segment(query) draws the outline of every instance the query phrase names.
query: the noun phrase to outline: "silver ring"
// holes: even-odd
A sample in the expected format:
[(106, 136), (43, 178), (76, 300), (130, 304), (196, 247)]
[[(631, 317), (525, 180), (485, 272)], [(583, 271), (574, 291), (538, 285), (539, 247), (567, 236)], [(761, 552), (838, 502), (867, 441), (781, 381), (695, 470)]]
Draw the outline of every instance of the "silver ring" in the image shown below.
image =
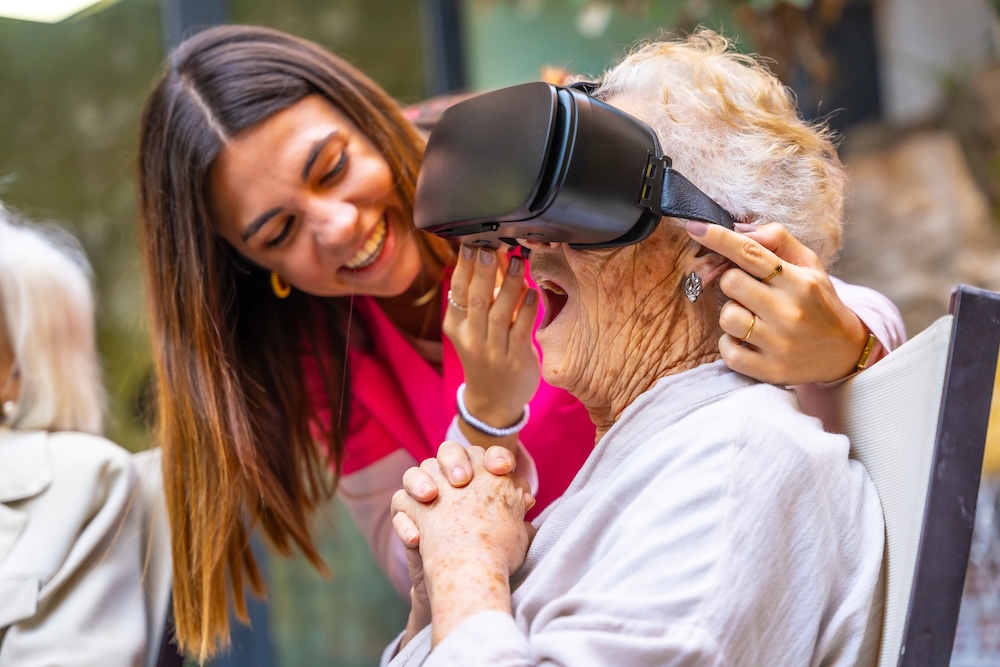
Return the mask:
[(447, 300), (449, 305), (460, 311), (467, 311), (467, 306), (462, 305), (458, 303), (453, 299), (452, 291), (450, 288), (447, 294)]

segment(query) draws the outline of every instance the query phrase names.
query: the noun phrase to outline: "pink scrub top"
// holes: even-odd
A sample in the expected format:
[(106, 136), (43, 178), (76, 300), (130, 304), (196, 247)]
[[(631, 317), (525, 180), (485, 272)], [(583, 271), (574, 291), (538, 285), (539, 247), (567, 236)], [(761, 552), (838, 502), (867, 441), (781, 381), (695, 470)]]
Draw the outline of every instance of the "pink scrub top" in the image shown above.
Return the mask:
[[(350, 382), (350, 405), (342, 472), (347, 475), (357, 472), (397, 450), (405, 450), (418, 462), (434, 456), (456, 414), (456, 391), (464, 378), (461, 363), (450, 341), (443, 336), (442, 374), (420, 355), (370, 297), (354, 297), (354, 317), (362, 318), (370, 336), (371, 350), (362, 350), (353, 345), (348, 352), (348, 371)], [(572, 395), (542, 382), (530, 404), (531, 419), (520, 434), (520, 441), (534, 459), (539, 481), (537, 503), (528, 516), (533, 517), (563, 493), (593, 449), (596, 431), (586, 410)], [(302, 357), (303, 378), (311, 406), (325, 432), (333, 422), (318, 361), (310, 354)], [(447, 291), (450, 283), (450, 273), (441, 289)], [(540, 309), (536, 329), (542, 316)]]

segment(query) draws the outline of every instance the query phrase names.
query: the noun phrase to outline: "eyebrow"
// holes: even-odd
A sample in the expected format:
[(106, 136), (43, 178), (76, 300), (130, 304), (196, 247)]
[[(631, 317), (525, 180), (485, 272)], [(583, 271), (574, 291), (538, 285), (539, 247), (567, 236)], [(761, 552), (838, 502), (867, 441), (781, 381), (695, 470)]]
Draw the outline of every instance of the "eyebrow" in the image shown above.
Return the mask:
[(323, 148), (330, 142), (337, 133), (335, 129), (324, 137), (314, 142), (311, 147), (302, 171), (301, 177), (303, 182), (307, 181), (310, 173)]
[[(334, 130), (324, 137), (314, 142), (311, 146), (302, 171), (301, 178), (303, 182), (307, 181), (310, 173), (324, 147), (333, 139), (338, 131)], [(275, 207), (265, 212), (253, 220), (245, 229), (242, 234), (242, 238), (245, 243), (256, 233), (273, 217), (282, 211), (281, 207)]]
[(242, 234), (242, 239), (245, 243), (255, 234), (274, 216), (281, 212), (281, 207), (276, 207), (267, 211), (256, 218), (245, 228)]

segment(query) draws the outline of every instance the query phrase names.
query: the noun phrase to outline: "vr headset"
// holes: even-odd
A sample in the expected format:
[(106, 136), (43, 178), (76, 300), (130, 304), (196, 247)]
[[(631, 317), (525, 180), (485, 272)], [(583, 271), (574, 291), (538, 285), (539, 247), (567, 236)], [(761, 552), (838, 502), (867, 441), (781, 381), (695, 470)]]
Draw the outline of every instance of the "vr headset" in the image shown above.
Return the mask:
[(414, 214), (416, 227), (444, 237), (461, 239), (465, 243), (496, 248), (503, 242), (515, 246), (518, 239), (567, 243), (576, 248), (611, 248), (637, 243), (648, 237), (663, 216), (691, 219), (733, 228), (733, 217), (671, 167), (671, 159), (663, 154), (655, 133), (643, 122), (588, 95), (594, 84), (559, 87), (538, 81), (489, 92), (458, 103), (446, 109), (430, 135), (417, 183)]

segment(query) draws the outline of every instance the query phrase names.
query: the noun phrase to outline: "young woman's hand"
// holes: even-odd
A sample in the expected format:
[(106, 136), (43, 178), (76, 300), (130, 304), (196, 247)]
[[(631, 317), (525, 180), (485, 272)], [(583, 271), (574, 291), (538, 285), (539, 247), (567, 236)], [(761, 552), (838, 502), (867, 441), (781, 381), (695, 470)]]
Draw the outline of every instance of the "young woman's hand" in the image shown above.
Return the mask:
[[(452, 280), (443, 330), (454, 346), (463, 366), (466, 386), (465, 403), (471, 415), (490, 426), (504, 428), (517, 423), (522, 417), (524, 406), (534, 395), (540, 383), (540, 359), (532, 340), (532, 332), (538, 309), (538, 293), (526, 285), (524, 260), (514, 255), (508, 259), (498, 291), (497, 282), (502, 268), (501, 258), (495, 250), (462, 246)], [(512, 449), (516, 447), (516, 437), (505, 438), (503, 442), (485, 435), (462, 422), (461, 429), (472, 443), (483, 446), (502, 443)]]
[(758, 226), (738, 225), (739, 234), (720, 226), (688, 223), (688, 231), (693, 239), (706, 248), (724, 256), (737, 265), (723, 273), (719, 283), (723, 293), (731, 299), (722, 307), (719, 324), (725, 333), (719, 341), (719, 349), (727, 366), (733, 370), (765, 382), (788, 385), (830, 382), (845, 378), (853, 372), (867, 341), (869, 332), (858, 316), (842, 302), (817, 256), (779, 224), (773, 223)]

